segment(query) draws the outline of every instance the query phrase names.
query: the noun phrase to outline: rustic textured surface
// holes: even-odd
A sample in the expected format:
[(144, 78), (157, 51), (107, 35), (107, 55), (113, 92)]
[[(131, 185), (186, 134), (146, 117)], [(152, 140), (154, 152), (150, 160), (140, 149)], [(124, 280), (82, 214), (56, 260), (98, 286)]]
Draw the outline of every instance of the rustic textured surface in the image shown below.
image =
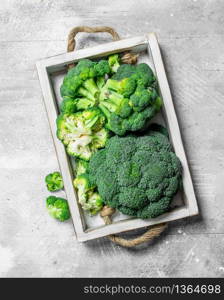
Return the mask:
[[(0, 226), (0, 277), (19, 277), (82, 277), (101, 277), (135, 276), (139, 277), (180, 276), (201, 276), (224, 277), (224, 254), (223, 250), (224, 236), (224, 204), (223, 200), (224, 186), (224, 147), (223, 128), (224, 108), (223, 101), (224, 87), (223, 83), (224, 67), (224, 2), (216, 0), (211, 1), (164, 0), (82, 1), (65, 0), (57, 1), (26, 0), (22, 1), (8, 0), (0, 3), (0, 96), (0, 133), (1, 137), (0, 152), (1, 179)], [(132, 250), (127, 250), (113, 244), (105, 238), (83, 244), (76, 243), (71, 222), (60, 224), (46, 214), (44, 199), (48, 194), (43, 183), (45, 174), (58, 169), (58, 166), (43, 104), (34, 62), (41, 58), (65, 52), (67, 33), (73, 27), (79, 25), (96, 26), (105, 25), (114, 27), (122, 37), (126, 37), (152, 31), (158, 34), (190, 164), (202, 216), (172, 223), (168, 231), (158, 240), (150, 245), (145, 245)], [(111, 37), (106, 34), (94, 36), (79, 34), (78, 48), (109, 41)]]

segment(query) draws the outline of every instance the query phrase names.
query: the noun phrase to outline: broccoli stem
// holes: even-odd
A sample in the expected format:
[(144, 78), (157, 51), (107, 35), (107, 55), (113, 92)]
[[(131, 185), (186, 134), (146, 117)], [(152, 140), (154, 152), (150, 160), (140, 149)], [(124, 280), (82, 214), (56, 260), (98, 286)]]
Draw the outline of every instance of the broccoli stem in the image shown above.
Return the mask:
[(118, 91), (120, 90), (120, 82), (116, 80), (108, 79), (106, 84), (107, 88), (111, 90)]
[(78, 90), (78, 94), (81, 96), (83, 96), (89, 99), (94, 101), (95, 99), (94, 95), (86, 89), (82, 87), (81, 86)]
[(91, 128), (98, 120), (99, 117), (98, 116), (94, 116), (96, 117), (86, 120), (85, 125), (87, 128)]
[(113, 91), (110, 91), (108, 99), (110, 102), (118, 106), (119, 106), (124, 98), (122, 95)]
[(93, 107), (95, 105), (95, 101), (91, 100), (87, 98), (79, 98), (76, 104), (76, 109), (79, 110), (83, 110)]
[(99, 107), (105, 115), (108, 120), (110, 119), (110, 111), (106, 108), (105, 103), (106, 102), (101, 103), (103, 102), (100, 102)]
[(98, 77), (96, 81), (97, 86), (100, 90), (105, 84), (105, 79), (102, 75), (102, 77)]
[(83, 85), (94, 97), (98, 95), (96, 94), (99, 94), (99, 90), (93, 78), (92, 78), (90, 79), (89, 79), (85, 81), (84, 81)]
[(99, 107), (103, 106), (107, 108), (110, 112), (115, 112), (117, 109), (118, 108), (116, 104), (115, 104), (111, 102), (103, 101), (99, 104), (102, 105)]

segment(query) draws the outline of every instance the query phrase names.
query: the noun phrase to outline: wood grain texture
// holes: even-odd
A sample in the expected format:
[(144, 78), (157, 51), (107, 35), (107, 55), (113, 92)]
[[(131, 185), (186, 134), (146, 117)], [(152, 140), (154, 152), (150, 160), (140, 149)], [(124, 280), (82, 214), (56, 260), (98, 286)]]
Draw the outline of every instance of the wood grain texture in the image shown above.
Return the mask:
[[(8, 263), (3, 265), (0, 259), (0, 276), (39, 277), (51, 276), (62, 277), (101, 276), (106, 277), (133, 276), (142, 277), (181, 276), (224, 277), (224, 259), (223, 248), (224, 236), (223, 213), (224, 149), (223, 129), (224, 107), (223, 103), (224, 91), (223, 81), (224, 71), (224, 24), (223, 15), (224, 3), (220, 0), (162, 0), (122, 0), (75, 1), (69, 0), (50, 1), (20, 0), (1, 1), (0, 8), (0, 125), (1, 140), (0, 149), (1, 181), (2, 185), (0, 207), (0, 253), (7, 253)], [(178, 221), (170, 227), (167, 233), (150, 246), (146, 245), (135, 250), (126, 250), (112, 244), (104, 238), (87, 244), (80, 244), (75, 241), (73, 228), (70, 221), (63, 224), (57, 223), (46, 214), (44, 198), (49, 195), (43, 183), (44, 176), (54, 170), (59, 170), (45, 111), (41, 97), (41, 92), (35, 68), (36, 61), (44, 57), (51, 56), (65, 52), (67, 35), (70, 29), (78, 25), (105, 25), (114, 27), (122, 37), (136, 36), (152, 31), (156, 32), (159, 38), (184, 143), (187, 153), (202, 217)], [(79, 34), (77, 47), (82, 48), (110, 41), (108, 35), (98, 36)], [(63, 192), (57, 194), (65, 197)]]

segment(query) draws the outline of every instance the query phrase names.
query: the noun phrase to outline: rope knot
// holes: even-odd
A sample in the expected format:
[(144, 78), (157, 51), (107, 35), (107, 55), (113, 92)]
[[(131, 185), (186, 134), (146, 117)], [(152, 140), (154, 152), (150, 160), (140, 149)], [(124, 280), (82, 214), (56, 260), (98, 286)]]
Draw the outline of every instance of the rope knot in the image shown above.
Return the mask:
[(123, 55), (121, 59), (123, 63), (130, 64), (136, 64), (137, 62), (138, 54), (131, 53), (127, 53)]
[(108, 206), (104, 206), (100, 213), (100, 216), (103, 217), (108, 217), (106, 216), (110, 217), (109, 216), (113, 215), (113, 214), (115, 211), (115, 209)]

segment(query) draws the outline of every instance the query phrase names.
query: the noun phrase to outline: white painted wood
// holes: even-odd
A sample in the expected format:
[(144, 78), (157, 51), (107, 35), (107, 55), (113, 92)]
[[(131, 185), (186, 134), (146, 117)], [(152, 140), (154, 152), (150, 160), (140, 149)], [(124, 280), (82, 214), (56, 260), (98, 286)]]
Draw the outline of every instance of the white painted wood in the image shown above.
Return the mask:
[[(198, 214), (198, 209), (190, 173), (183, 145), (170, 91), (158, 45), (155, 35), (152, 33), (144, 36), (132, 38), (105, 44), (94, 47), (60, 55), (43, 60), (37, 63), (39, 77), (52, 134), (60, 166), (61, 172), (64, 180), (66, 193), (70, 208), (78, 241), (84, 241), (139, 228), (163, 222), (168, 222)], [(72, 184), (73, 176), (68, 156), (63, 145), (56, 137), (56, 125), (55, 120), (58, 114), (55, 96), (51, 83), (50, 75), (55, 72), (61, 72), (70, 63), (82, 58), (91, 57), (100, 57), (117, 52), (122, 52), (126, 50), (137, 51), (146, 49), (152, 57), (156, 73), (160, 87), (161, 94), (164, 102), (163, 114), (165, 115), (172, 142), (176, 153), (181, 160), (183, 168), (183, 174), (184, 206), (172, 209), (172, 211), (162, 215), (157, 218), (148, 220), (132, 219), (127, 216), (127, 219), (117, 221), (110, 225), (104, 225), (93, 228), (87, 228), (83, 212), (78, 203), (77, 196)]]

